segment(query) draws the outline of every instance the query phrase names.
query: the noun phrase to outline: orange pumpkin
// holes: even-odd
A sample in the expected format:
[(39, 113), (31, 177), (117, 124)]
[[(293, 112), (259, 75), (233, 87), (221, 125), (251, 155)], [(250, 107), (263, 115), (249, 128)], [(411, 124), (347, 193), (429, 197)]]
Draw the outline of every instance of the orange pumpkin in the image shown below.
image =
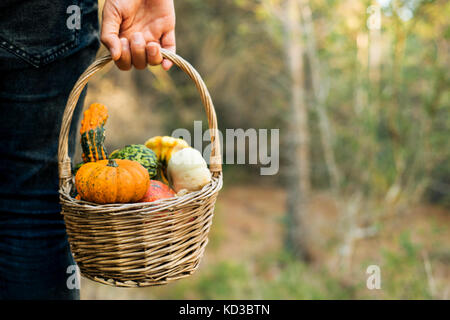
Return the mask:
[(137, 202), (144, 196), (149, 186), (150, 182), (148, 171), (138, 162), (129, 160), (110, 159), (87, 163), (81, 166), (77, 172), (75, 179), (75, 184), (78, 192), (82, 199), (88, 201), (100, 204)]

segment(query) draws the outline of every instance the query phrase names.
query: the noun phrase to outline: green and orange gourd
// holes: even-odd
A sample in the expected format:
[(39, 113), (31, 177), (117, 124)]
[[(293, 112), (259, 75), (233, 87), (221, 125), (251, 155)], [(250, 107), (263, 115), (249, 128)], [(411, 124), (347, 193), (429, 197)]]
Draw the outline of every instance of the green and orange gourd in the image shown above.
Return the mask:
[(105, 130), (104, 126), (108, 118), (108, 112), (106, 106), (98, 103), (94, 103), (84, 112), (84, 116), (81, 125), (80, 132), (81, 136), (82, 158), (84, 163), (93, 162), (101, 160), (106, 160), (108, 156), (104, 143), (105, 137)]

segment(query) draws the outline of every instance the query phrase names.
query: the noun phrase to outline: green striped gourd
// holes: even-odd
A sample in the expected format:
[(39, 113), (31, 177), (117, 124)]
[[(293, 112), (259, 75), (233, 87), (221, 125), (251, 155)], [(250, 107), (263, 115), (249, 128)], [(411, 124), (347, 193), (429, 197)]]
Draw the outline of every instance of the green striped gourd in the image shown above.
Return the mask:
[(110, 159), (124, 159), (133, 160), (139, 162), (143, 167), (147, 169), (148, 172), (151, 179), (157, 175), (159, 166), (159, 162), (155, 153), (144, 145), (138, 144), (134, 144), (132, 145), (128, 145), (123, 148), (119, 150), (115, 150), (110, 156)]

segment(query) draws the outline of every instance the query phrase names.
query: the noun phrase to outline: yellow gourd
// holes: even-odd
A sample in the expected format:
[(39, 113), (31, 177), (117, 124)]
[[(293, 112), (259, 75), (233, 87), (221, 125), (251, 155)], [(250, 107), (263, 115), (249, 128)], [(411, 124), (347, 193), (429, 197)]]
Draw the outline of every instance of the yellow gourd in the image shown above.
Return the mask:
[(167, 166), (173, 154), (174, 154), (178, 151), (189, 147), (188, 143), (185, 140), (168, 136), (155, 136), (145, 142), (145, 146), (150, 149), (154, 151), (161, 165), (159, 175), (160, 180), (168, 185), (167, 172)]

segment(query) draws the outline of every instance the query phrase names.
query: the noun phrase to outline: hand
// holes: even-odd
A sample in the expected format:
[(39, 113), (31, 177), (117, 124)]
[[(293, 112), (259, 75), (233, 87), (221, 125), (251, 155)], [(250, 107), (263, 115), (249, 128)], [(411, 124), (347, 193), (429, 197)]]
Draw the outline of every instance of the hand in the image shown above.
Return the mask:
[(120, 70), (129, 70), (133, 64), (137, 70), (146, 68), (147, 64), (154, 65), (162, 64), (162, 66), (166, 71), (172, 66), (172, 62), (163, 58), (160, 51), (160, 47), (170, 50), (175, 52), (175, 12), (173, 0), (106, 0), (103, 9), (103, 18), (101, 32), (101, 41), (110, 51), (112, 58)]

